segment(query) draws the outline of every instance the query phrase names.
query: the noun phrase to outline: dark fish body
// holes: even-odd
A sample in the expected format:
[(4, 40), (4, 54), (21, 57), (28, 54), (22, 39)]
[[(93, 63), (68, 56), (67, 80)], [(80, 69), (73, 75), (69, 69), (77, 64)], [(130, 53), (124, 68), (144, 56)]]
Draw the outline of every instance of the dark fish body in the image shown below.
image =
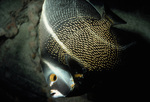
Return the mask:
[[(118, 55), (118, 44), (115, 35), (110, 34), (110, 27), (112, 26), (113, 22), (106, 17), (101, 18), (98, 12), (88, 3), (84, 0), (46, 0), (44, 4), (45, 13), (46, 19), (47, 17), (47, 22), (55, 34), (57, 36), (55, 37), (46, 30), (49, 28), (44, 27), (44, 22), (42, 19), (40, 26), (41, 51), (42, 51), (43, 57), (47, 52), (46, 56), (50, 56), (62, 63), (66, 65), (67, 64), (66, 59), (67, 55), (69, 55), (74, 59), (79, 62), (86, 68), (91, 71), (94, 70), (100, 70), (104, 68), (109, 68), (113, 66), (116, 62)], [(57, 42), (59, 41), (60, 43)], [(63, 44), (64, 46), (61, 45)]]
[[(70, 70), (75, 71), (74, 74), (77, 73), (82, 74), (84, 73), (83, 69), (89, 71), (87, 72), (94, 71), (100, 71), (104, 69), (108, 69), (113, 67), (117, 62), (118, 61), (119, 45), (116, 36), (112, 34), (110, 29), (113, 24), (115, 24), (115, 19), (113, 19), (113, 16), (106, 13), (105, 12), (103, 16), (102, 19), (100, 15), (93, 6), (85, 0), (45, 0), (43, 7), (39, 29), (39, 30), (41, 57), (45, 59), (53, 59), (62, 64), (70, 67)], [(75, 67), (76, 65), (74, 64), (80, 64), (78, 65), (82, 67)], [(75, 75), (78, 76), (83, 76), (81, 75)]]

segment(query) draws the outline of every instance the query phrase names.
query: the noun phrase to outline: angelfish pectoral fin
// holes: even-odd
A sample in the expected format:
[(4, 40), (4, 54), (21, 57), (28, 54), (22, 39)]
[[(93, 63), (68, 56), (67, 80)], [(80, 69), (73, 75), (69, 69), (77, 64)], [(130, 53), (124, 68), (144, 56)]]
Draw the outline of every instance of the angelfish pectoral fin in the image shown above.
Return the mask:
[[(88, 72), (87, 71), (83, 66), (80, 61), (77, 60), (73, 58), (68, 54), (66, 54), (65, 57), (66, 62), (69, 67), (74, 78), (84, 78), (84, 73)], [(71, 88), (74, 88), (75, 85), (73, 81), (73, 85), (72, 83)]]
[(73, 58), (70, 56), (72, 55), (66, 54), (65, 57), (66, 62), (68, 66), (72, 69), (77, 69), (81, 67), (79, 63), (80, 62), (78, 62)]
[(83, 74), (74, 74), (74, 77), (77, 78), (83, 78)]

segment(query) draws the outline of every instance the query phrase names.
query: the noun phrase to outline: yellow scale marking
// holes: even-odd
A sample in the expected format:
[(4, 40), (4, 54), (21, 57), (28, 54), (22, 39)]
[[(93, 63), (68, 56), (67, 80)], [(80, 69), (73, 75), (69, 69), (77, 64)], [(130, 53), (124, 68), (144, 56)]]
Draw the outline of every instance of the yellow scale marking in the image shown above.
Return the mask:
[[(69, 55), (73, 58), (78, 61), (86, 68), (90, 71), (94, 71), (94, 70), (98, 71), (103, 69), (104, 68), (109, 68), (113, 67), (116, 63), (118, 58), (118, 44), (115, 36), (110, 33), (110, 29), (112, 22), (105, 18), (103, 18), (100, 20), (95, 19), (88, 17), (77, 17), (79, 18), (74, 18), (70, 19), (61, 25), (55, 32), (60, 41), (64, 44), (69, 51), (71, 51)], [(66, 64), (65, 55), (68, 54), (55, 40), (52, 36), (50, 36), (48, 42), (47, 44), (46, 42), (47, 49), (50, 54), (51, 55), (55, 58), (57, 58), (61, 63)]]

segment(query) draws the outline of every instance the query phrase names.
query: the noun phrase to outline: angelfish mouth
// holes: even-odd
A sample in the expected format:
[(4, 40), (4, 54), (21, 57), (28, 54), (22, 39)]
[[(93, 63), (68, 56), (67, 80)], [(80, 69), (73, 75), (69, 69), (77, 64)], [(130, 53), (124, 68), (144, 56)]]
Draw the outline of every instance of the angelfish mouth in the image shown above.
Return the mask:
[[(75, 89), (75, 84), (73, 79), (71, 77), (70, 81), (71, 79), (69, 87), (67, 84), (67, 87), (65, 83), (65, 87), (63, 84), (63, 86), (60, 90), (60, 88), (52, 88), (52, 87), (55, 82), (55, 81), (50, 80), (51, 82), (50, 81), (50, 86), (52, 89), (50, 91), (51, 96), (54, 98), (65, 97), (72, 91), (73, 91), (74, 87)], [(52, 75), (53, 75), (53, 74), (52, 73)], [(50, 76), (51, 78), (51, 75)], [(59, 90), (58, 91), (58, 89), (59, 89)]]
[(53, 98), (64, 97), (65, 97), (62, 93), (57, 90), (53, 89), (50, 91), (50, 93)]

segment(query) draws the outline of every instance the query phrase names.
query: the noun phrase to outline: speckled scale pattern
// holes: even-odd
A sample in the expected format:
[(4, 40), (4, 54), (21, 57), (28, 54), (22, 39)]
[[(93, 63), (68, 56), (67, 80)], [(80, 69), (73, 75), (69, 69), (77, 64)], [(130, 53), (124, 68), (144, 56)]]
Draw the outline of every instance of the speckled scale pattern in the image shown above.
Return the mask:
[[(67, 48), (70, 52), (69, 55), (73, 58), (78, 61), (86, 68), (90, 71), (95, 71), (93, 70), (99, 71), (105, 68), (109, 68), (108, 69), (112, 67), (116, 64), (118, 57), (118, 46), (116, 38), (112, 33), (111, 35), (110, 29), (112, 22), (105, 18), (103, 18), (100, 20), (90, 17), (73, 17), (75, 18), (71, 18), (62, 23), (59, 27), (55, 32), (58, 37), (60, 40)], [(64, 64), (66, 64), (67, 63), (65, 58), (68, 53), (58, 44), (52, 36), (49, 36), (49, 37), (48, 41), (44, 44), (46, 44), (46, 48), (51, 57), (52, 55), (54, 59), (58, 59), (58, 61)]]
[(45, 2), (46, 8), (45, 6), (46, 11), (46, 15), (50, 24), (53, 29), (57, 29), (57, 26), (58, 28), (60, 24), (67, 20), (68, 20), (68, 18), (83, 16), (93, 17), (98, 19), (102, 18), (101, 17), (94, 8), (90, 4), (85, 1), (87, 0), (46, 0)]

